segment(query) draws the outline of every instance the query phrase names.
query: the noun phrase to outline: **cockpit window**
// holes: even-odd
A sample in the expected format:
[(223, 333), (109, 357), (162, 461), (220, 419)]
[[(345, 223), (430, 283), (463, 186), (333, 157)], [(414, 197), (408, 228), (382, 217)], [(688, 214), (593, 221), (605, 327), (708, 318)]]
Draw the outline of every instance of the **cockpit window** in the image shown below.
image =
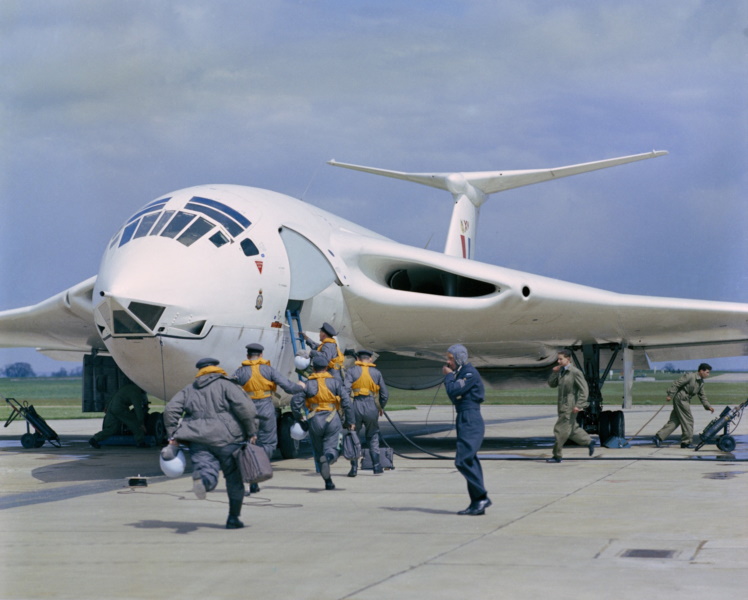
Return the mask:
[(186, 246), (189, 246), (215, 227), (212, 223), (201, 217), (198, 217), (176, 240)]
[(239, 235), (244, 231), (245, 227), (243, 227), (233, 219), (223, 213), (206, 206), (194, 202), (190, 202), (184, 207), (187, 209), (202, 213), (223, 225), (230, 234), (235, 237)]
[(190, 201), (212, 207), (226, 214), (240, 224), (245, 229), (251, 225), (250, 221), (240, 213), (229, 206), (217, 201), (200, 197), (193, 197)]
[(159, 213), (155, 212), (143, 217), (132, 239), (143, 237), (148, 234), (153, 224), (159, 216)]
[(165, 225), (171, 218), (175, 211), (171, 210), (163, 212), (160, 217), (155, 227), (151, 230), (150, 235), (158, 235), (161, 231)]
[(126, 226), (124, 230), (120, 239), (119, 245), (120, 247), (130, 241), (138, 223), (139, 222), (135, 221)]
[[(171, 197), (159, 199), (148, 204), (128, 220), (125, 226), (110, 242), (110, 249), (117, 244), (121, 247), (133, 239), (149, 236), (160, 236), (175, 239), (188, 247), (217, 227), (222, 228), (210, 236), (209, 240), (218, 248), (231, 242), (251, 226), (251, 222), (239, 212), (231, 207), (215, 200), (194, 196), (181, 211), (163, 210)], [(260, 252), (251, 240), (245, 240), (241, 245), (246, 256), (256, 255)]]
[(162, 209), (166, 203), (171, 198), (167, 198), (155, 201), (149, 204), (140, 211), (134, 215), (128, 220), (128, 224), (136, 220), (141, 216), (147, 213), (156, 212)]
[(220, 247), (228, 243), (230, 241), (219, 229), (214, 235), (209, 238), (210, 240), (216, 247)]
[(195, 218), (195, 215), (185, 212), (179, 211), (172, 219), (160, 235), (164, 237), (175, 238), (179, 232), (180, 232), (185, 228), (187, 224)]

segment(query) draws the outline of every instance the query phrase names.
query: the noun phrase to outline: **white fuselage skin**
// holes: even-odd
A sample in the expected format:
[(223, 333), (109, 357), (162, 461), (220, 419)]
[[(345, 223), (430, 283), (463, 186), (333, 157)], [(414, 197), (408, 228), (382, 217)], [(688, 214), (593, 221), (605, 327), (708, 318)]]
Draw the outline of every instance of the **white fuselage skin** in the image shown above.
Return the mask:
[[(746, 305), (618, 294), (403, 245), (301, 201), (270, 191), (243, 186), (209, 185), (180, 190), (151, 203), (158, 208), (141, 210), (113, 239), (103, 257), (93, 292), (94, 318), (105, 347), (126, 374), (153, 395), (167, 399), (194, 379), (196, 360), (209, 356), (218, 359), (229, 375), (242, 363), (247, 343), (258, 342), (265, 347), (264, 355), (287, 376), (293, 375), (293, 352), (286, 312), (290, 300), (300, 307), (302, 330), (315, 339), (323, 321), (334, 325), (341, 350), (365, 347), (375, 351), (428, 359), (439, 365), (449, 344), (468, 344), (473, 365), (487, 367), (533, 367), (553, 365), (556, 348), (569, 344), (609, 342), (645, 346), (649, 345), (746, 339)], [(438, 294), (429, 291), (393, 289), (390, 278), (397, 269), (407, 270), (413, 278), (424, 268), (437, 277), (461, 276), (485, 283), (478, 295)], [(169, 237), (159, 233), (161, 218), (167, 211), (186, 212), (184, 227)], [(203, 234), (189, 246), (179, 240), (198, 218), (203, 217)], [(141, 232), (134, 229), (149, 213), (151, 221)], [(214, 204), (210, 210), (195, 208), (195, 200)], [(143, 313), (142, 305), (164, 309)], [(211, 241), (216, 236), (226, 241), (220, 246)], [(133, 237), (122, 244), (122, 235)]]
[[(331, 227), (323, 211), (280, 194), (249, 187), (222, 185), (191, 188), (166, 195), (169, 199), (158, 212), (179, 211), (194, 197), (211, 199), (240, 213), (252, 224), (235, 236), (219, 223), (209, 220), (215, 227), (189, 246), (164, 235), (143, 235), (120, 245), (121, 229), (103, 256), (93, 295), (96, 321), (106, 348), (121, 368), (149, 393), (167, 399), (194, 378), (196, 361), (207, 356), (217, 358), (230, 376), (245, 357), (245, 345), (257, 341), (265, 346), (264, 356), (289, 376), (293, 368), (293, 355), (285, 313), (289, 299), (291, 273), (288, 254), (278, 230), (288, 226), (323, 247)], [(304, 305), (305, 329), (313, 333), (325, 320), (341, 329), (346, 319), (340, 288), (333, 283)], [(128, 333), (118, 333), (111, 316), (113, 311), (127, 309), (131, 302), (165, 307), (157, 322)], [(229, 242), (217, 247), (209, 238), (219, 230)], [(247, 256), (240, 244), (248, 237), (257, 249)]]

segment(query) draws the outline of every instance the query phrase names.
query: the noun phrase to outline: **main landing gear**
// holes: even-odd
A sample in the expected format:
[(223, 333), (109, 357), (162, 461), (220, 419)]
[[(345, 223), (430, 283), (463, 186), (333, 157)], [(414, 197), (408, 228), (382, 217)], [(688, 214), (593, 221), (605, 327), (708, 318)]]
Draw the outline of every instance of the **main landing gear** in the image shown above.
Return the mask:
[[(603, 410), (603, 399), (601, 391), (605, 381), (621, 349), (620, 344), (601, 345), (597, 344), (584, 344), (571, 348), (574, 352), (572, 357), (576, 366), (582, 371), (589, 388), (589, 407), (582, 412), (578, 414), (578, 424), (591, 434), (598, 434), (601, 445), (609, 447), (620, 447), (620, 443), (625, 443), (625, 423), (624, 414), (621, 410), (611, 411)], [(613, 352), (602, 374), (600, 372), (601, 349), (608, 349)], [(583, 357), (583, 365), (579, 363), (575, 352), (581, 349)]]

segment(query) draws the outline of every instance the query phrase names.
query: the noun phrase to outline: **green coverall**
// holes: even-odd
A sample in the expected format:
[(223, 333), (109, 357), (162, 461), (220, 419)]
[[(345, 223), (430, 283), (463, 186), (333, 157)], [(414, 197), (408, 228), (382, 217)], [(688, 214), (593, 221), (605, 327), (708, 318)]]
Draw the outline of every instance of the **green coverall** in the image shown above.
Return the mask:
[(99, 442), (119, 433), (119, 424), (123, 423), (133, 433), (136, 444), (144, 443), (145, 434), (142, 426), (145, 418), (144, 393), (137, 385), (130, 383), (120, 388), (114, 395), (108, 403), (101, 431), (95, 434), (92, 438)]
[(562, 458), (562, 450), (565, 443), (568, 439), (582, 446), (589, 446), (592, 437), (577, 423), (577, 413), (574, 412), (573, 408), (584, 409), (589, 405), (588, 397), (589, 393), (587, 384), (581, 371), (575, 367), (570, 365), (566, 368), (552, 373), (548, 380), (549, 387), (558, 388), (558, 418), (554, 428), (555, 443), (553, 449), (553, 457), (558, 459)]
[(692, 443), (694, 420), (690, 405), (690, 400), (693, 396), (697, 396), (706, 410), (711, 410), (711, 406), (707, 400), (703, 390), (704, 380), (698, 377), (698, 373), (686, 373), (674, 382), (672, 386), (666, 392), (668, 397), (672, 399), (673, 407), (668, 421), (656, 434), (657, 439), (664, 440), (680, 426), (682, 430), (681, 443), (688, 444)]

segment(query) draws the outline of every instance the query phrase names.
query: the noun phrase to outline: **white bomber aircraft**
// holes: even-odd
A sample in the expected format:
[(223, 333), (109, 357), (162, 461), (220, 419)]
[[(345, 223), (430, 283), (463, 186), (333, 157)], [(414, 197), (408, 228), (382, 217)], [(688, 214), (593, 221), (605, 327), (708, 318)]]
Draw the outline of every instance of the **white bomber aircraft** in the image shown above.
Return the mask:
[(337, 329), (340, 349), (370, 348), (380, 354), (377, 363), (390, 386), (415, 389), (438, 385), (446, 347), (462, 342), (488, 384), (499, 385), (507, 378), (544, 381), (562, 345), (581, 350), (593, 402), (586, 428), (595, 431), (601, 418), (599, 390), (609, 369), (623, 359), (629, 405), (633, 367), (653, 360), (748, 355), (748, 304), (618, 294), (473, 261), (479, 208), (492, 193), (664, 155), (662, 150), (553, 169), (460, 173), (405, 173), (332, 162), (338, 166), (410, 181), (450, 191), (455, 202), (444, 253), (403, 245), (297, 199), (266, 190), (236, 185), (203, 185), (168, 193), (139, 208), (110, 240), (97, 275), (34, 306), (0, 312), (0, 347), (34, 347), (52, 358), (111, 357), (125, 374), (154, 396), (167, 399), (193, 379), (198, 358), (216, 356), (230, 373), (242, 361), (246, 343), (263, 343), (266, 359), (291, 376), (301, 331), (313, 335), (326, 320)]

